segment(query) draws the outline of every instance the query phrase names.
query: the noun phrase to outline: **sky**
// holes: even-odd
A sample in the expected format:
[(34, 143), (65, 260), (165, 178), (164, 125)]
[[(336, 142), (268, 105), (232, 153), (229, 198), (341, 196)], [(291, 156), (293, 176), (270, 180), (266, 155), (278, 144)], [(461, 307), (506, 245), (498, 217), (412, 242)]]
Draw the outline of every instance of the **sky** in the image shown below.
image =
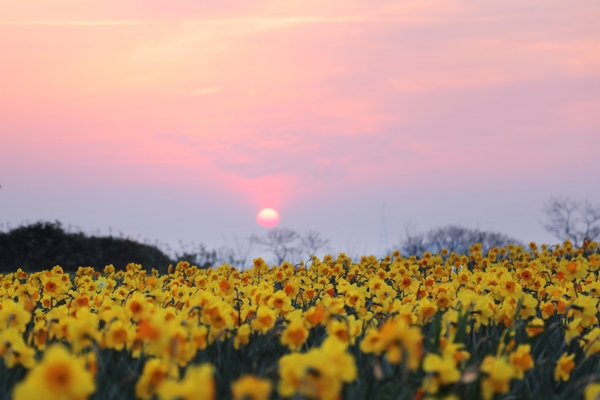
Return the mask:
[(9, 0), (0, 2), (0, 222), (13, 226), (40, 220), (57, 220), (88, 232), (120, 234), (177, 247), (177, 243), (201, 243), (214, 247), (266, 231), (254, 219), (261, 208), (274, 207), (281, 215), (280, 226), (300, 231), (315, 230), (331, 240), (331, 252), (377, 253), (384, 220), (389, 247), (401, 242), (407, 225), (417, 232), (449, 224), (501, 232), (523, 241), (557, 242), (543, 227), (543, 204), (552, 196), (564, 195), (600, 204), (600, 7), (599, 1), (429, 1), (343, 0), (322, 1), (76, 0)]

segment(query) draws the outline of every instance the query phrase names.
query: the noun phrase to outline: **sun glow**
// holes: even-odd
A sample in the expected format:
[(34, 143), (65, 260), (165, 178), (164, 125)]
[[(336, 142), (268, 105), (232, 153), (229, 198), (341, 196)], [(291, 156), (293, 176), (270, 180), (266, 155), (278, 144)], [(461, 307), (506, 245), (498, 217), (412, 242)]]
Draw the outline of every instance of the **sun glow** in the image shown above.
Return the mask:
[(263, 227), (267, 228), (271, 228), (276, 226), (280, 222), (280, 218), (279, 213), (275, 210), (271, 208), (265, 208), (260, 211), (257, 215), (256, 219), (258, 224)]

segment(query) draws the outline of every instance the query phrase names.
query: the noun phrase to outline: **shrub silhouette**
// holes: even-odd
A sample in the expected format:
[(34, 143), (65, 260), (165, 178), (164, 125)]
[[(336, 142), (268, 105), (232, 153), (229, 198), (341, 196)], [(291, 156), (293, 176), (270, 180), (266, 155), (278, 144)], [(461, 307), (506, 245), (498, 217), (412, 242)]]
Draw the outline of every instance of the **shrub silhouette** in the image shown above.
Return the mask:
[(470, 247), (476, 243), (481, 243), (483, 252), (486, 253), (493, 247), (505, 247), (510, 244), (517, 245), (523, 245), (519, 240), (510, 237), (501, 233), (484, 231), (477, 229), (470, 229), (455, 225), (449, 225), (431, 229), (425, 233), (415, 234), (406, 229), (406, 239), (398, 246), (405, 254), (412, 255), (422, 255), (426, 250), (435, 254), (445, 248), (450, 252), (454, 252), (457, 254), (467, 254)]
[(20, 268), (28, 272), (49, 269), (56, 265), (60, 265), (66, 272), (74, 272), (81, 266), (91, 266), (100, 271), (108, 264), (112, 264), (118, 269), (123, 269), (127, 264), (132, 262), (141, 264), (148, 270), (155, 268), (160, 271), (165, 271), (173, 261), (157, 247), (125, 238), (110, 236), (101, 237), (89, 236), (81, 232), (66, 232), (60, 222), (40, 222), (18, 227), (5, 232), (0, 232), (0, 273), (13, 272)]

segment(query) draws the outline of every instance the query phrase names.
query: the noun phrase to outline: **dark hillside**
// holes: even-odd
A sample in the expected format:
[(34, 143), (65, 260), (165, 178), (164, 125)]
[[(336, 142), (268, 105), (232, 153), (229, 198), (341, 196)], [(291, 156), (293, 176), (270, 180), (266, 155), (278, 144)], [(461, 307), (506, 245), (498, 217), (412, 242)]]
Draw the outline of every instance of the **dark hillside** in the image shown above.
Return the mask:
[(65, 271), (76, 271), (79, 266), (91, 266), (100, 271), (108, 264), (112, 264), (118, 269), (122, 269), (129, 263), (134, 262), (142, 265), (147, 270), (155, 268), (163, 272), (173, 262), (167, 255), (155, 246), (140, 243), (130, 239), (110, 236), (106, 237), (89, 236), (80, 232), (72, 233), (64, 230), (61, 223), (57, 222), (40, 222), (12, 229), (7, 232), (0, 232), (0, 273), (13, 272), (18, 268), (28, 271), (37, 271), (51, 268), (56, 265), (60, 265)]

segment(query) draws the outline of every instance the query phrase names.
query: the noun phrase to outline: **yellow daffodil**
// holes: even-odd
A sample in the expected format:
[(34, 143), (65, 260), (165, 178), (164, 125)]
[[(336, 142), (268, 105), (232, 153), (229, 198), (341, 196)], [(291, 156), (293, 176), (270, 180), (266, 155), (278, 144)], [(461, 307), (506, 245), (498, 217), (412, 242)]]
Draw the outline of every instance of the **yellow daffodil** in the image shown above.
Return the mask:
[(423, 361), (423, 371), (427, 374), (423, 382), (423, 387), (427, 393), (436, 394), (439, 390), (440, 386), (444, 386), (458, 382), (461, 376), (460, 372), (456, 367), (455, 359), (451, 356), (440, 356), (432, 353), (426, 355)]
[(95, 384), (92, 374), (85, 367), (85, 360), (71, 355), (62, 345), (52, 345), (45, 353), (41, 362), (33, 367), (22, 382), (16, 385), (13, 395), (13, 400), (32, 400), (40, 398), (62, 400), (70, 399), (74, 400), (86, 398), (95, 391)]
[(20, 302), (16, 302), (11, 299), (3, 300), (0, 305), (0, 330), (12, 328), (16, 329), (22, 333), (26, 331), (26, 326), (32, 318), (31, 312), (24, 309), (24, 304)]
[(267, 307), (259, 307), (259, 308), (256, 314), (256, 318), (253, 321), (253, 329), (260, 332), (264, 334), (271, 329), (274, 325), (276, 320), (276, 316), (275, 312), (271, 309)]
[(151, 399), (166, 381), (168, 376), (169, 368), (162, 360), (154, 358), (145, 362), (142, 374), (136, 384), (135, 389), (136, 396), (141, 399)]
[(491, 356), (486, 356), (483, 361), (482, 365), (480, 369), (485, 375), (481, 382), (481, 387), (482, 395), (485, 400), (491, 400), (494, 394), (505, 394), (509, 392), (511, 380), (516, 376), (513, 366), (504, 358), (498, 358)]
[(287, 346), (290, 350), (294, 351), (298, 351), (305, 342), (309, 335), (309, 332), (305, 325), (304, 319), (301, 317), (297, 317), (292, 319), (291, 320), (282, 333), (281, 338), (281, 344)]
[(184, 378), (179, 381), (168, 380), (163, 382), (159, 387), (157, 391), (159, 400), (212, 400), (215, 398), (216, 390), (213, 375), (213, 367), (209, 364), (197, 366), (191, 366), (187, 367)]
[(0, 332), (0, 357), (4, 357), (4, 363), (8, 368), (12, 368), (16, 365), (21, 365), (26, 368), (32, 368), (35, 363), (35, 350), (26, 345), (20, 332), (16, 328), (12, 328)]
[(244, 375), (232, 384), (232, 390), (233, 400), (268, 400), (271, 394), (273, 385), (269, 380), (258, 378), (252, 375)]
[(517, 347), (515, 351), (511, 353), (509, 357), (509, 361), (513, 368), (514, 369), (515, 377), (519, 379), (523, 379), (525, 372), (534, 367), (534, 363), (533, 358), (530, 353), (531, 347), (529, 344), (522, 344)]
[(571, 372), (575, 366), (574, 358), (575, 354), (568, 355), (568, 353), (563, 353), (557, 362), (554, 373), (554, 377), (555, 381), (568, 381)]
[(586, 386), (586, 388), (584, 394), (584, 400), (598, 400), (600, 397), (600, 383), (593, 383)]

